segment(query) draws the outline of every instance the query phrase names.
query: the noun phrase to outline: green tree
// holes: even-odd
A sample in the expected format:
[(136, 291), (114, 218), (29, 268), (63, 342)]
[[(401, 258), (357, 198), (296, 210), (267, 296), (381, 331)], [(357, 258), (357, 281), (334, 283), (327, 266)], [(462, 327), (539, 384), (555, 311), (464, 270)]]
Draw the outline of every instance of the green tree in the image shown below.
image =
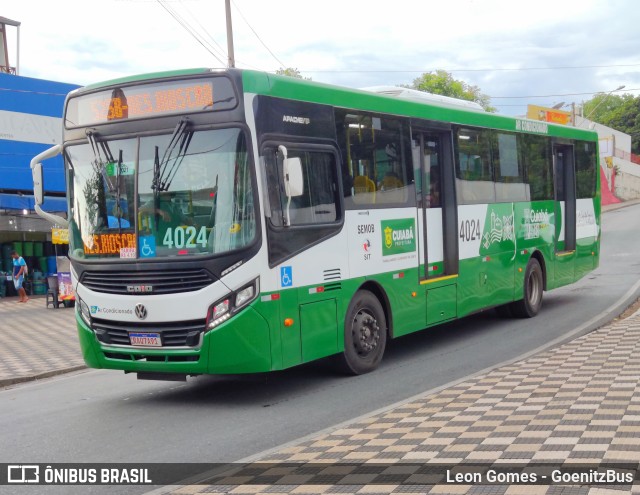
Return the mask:
[(279, 68), (276, 72), (277, 75), (281, 75), (307, 80), (311, 80), (311, 78), (307, 78), (302, 76), (300, 72), (297, 68)]
[(632, 153), (636, 154), (640, 154), (640, 96), (636, 97), (630, 94), (617, 95), (613, 95), (606, 93), (598, 93), (590, 100), (584, 103), (583, 110), (583, 114), (590, 120), (630, 135), (632, 139)]
[(595, 122), (602, 123), (601, 121), (609, 118), (611, 113), (614, 112), (625, 105), (628, 100), (633, 98), (632, 94), (617, 95), (613, 95), (609, 93), (596, 93), (592, 99), (583, 103), (583, 116)]
[(470, 85), (464, 81), (455, 79), (450, 73), (444, 70), (436, 70), (438, 71), (424, 73), (413, 81), (412, 85), (403, 85), (403, 87), (445, 96), (471, 101), (478, 103), (488, 112), (494, 112), (497, 110), (490, 105), (490, 97), (482, 92), (478, 86)]

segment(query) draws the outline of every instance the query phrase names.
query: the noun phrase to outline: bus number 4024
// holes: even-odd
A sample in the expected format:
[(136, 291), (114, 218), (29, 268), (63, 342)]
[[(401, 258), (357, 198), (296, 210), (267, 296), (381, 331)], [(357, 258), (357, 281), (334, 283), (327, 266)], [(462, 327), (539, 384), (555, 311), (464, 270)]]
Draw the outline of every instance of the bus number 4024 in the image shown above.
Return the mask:
[(459, 235), (460, 239), (464, 242), (468, 242), (478, 240), (482, 239), (481, 238), (480, 220), (478, 219), (476, 220), (467, 220), (461, 221), (460, 226), (460, 231)]
[(202, 226), (199, 231), (193, 226), (184, 227), (180, 226), (174, 229), (172, 228), (168, 228), (164, 236), (162, 243), (165, 247), (178, 249), (187, 248), (195, 248), (199, 245), (205, 249), (207, 245), (207, 234), (206, 227)]

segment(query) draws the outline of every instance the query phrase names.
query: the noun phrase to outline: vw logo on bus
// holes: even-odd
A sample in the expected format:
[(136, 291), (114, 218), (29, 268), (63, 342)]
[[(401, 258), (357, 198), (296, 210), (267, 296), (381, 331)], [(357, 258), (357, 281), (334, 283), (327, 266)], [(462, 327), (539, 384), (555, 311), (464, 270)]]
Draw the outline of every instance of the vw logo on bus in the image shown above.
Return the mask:
[(140, 304), (136, 304), (135, 309), (135, 313), (138, 318), (142, 320), (146, 319), (148, 313), (146, 308), (144, 305), (139, 303)]

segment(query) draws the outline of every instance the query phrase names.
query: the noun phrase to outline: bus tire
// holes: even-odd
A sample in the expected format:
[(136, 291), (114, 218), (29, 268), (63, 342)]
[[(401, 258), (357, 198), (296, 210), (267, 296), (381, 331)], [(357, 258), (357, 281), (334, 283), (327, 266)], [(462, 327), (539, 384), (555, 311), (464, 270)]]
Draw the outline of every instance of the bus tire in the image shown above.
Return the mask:
[(380, 363), (386, 346), (387, 334), (387, 325), (384, 311), (378, 298), (371, 292), (364, 290), (360, 290), (355, 295), (349, 305), (345, 319), (344, 334), (344, 351), (340, 358), (341, 367), (347, 374), (358, 375), (373, 371)]
[(537, 259), (531, 258), (528, 263), (525, 272), (523, 292), (524, 296), (522, 300), (513, 302), (511, 308), (514, 315), (521, 318), (530, 318), (536, 316), (540, 310), (542, 303), (544, 285), (542, 269)]

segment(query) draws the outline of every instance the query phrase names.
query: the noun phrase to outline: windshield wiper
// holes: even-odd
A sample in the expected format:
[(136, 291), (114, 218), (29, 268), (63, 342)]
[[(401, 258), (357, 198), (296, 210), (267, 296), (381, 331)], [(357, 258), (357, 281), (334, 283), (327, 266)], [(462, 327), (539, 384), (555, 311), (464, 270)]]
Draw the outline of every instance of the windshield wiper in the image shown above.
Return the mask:
[(116, 175), (116, 200), (114, 212), (117, 219), (118, 227), (118, 231), (120, 234), (122, 227), (122, 215), (121, 202), (120, 181), (120, 177), (121, 169), (123, 161), (123, 151), (121, 148), (119, 151), (119, 157), (116, 166), (115, 177)]
[[(155, 150), (154, 165), (154, 173), (151, 188), (156, 192), (168, 191), (172, 181), (175, 177), (185, 156), (193, 135), (193, 131), (188, 131), (188, 120), (186, 117), (181, 119), (174, 130), (167, 147), (163, 155), (162, 160), (159, 160), (158, 146)], [(174, 157), (174, 152), (179, 145), (177, 153)]]
[[(114, 159), (107, 142), (105, 141), (97, 141), (95, 132), (91, 130), (87, 130), (86, 133), (87, 139), (91, 146), (94, 156), (94, 160), (92, 163), (96, 171), (100, 173), (103, 177), (104, 182), (106, 182), (109, 192), (113, 193), (117, 188), (117, 181), (115, 186), (113, 186), (105, 175), (106, 169), (106, 164), (110, 163), (114, 164)], [(100, 148), (105, 157), (104, 161), (100, 152)], [(118, 163), (118, 171), (120, 165)]]

